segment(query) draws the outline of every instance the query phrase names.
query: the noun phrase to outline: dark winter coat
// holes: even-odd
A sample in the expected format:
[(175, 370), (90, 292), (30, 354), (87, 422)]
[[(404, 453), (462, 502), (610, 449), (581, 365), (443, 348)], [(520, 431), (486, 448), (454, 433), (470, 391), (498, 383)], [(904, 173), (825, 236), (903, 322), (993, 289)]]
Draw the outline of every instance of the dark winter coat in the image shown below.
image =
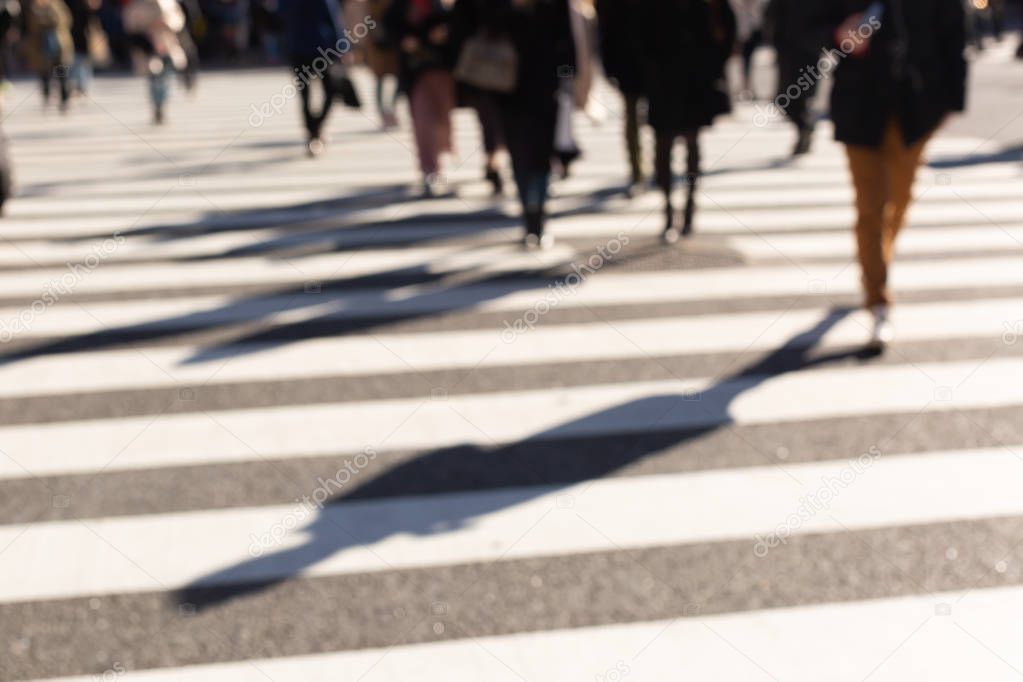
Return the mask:
[[(886, 6), (881, 28), (873, 33), (867, 55), (842, 57), (836, 71), (831, 108), (837, 139), (848, 144), (876, 147), (881, 145), (885, 128), (893, 116), (899, 121), (906, 144), (910, 145), (931, 133), (950, 112), (963, 110), (965, 106), (967, 68), (963, 53), (965, 45), (965, 26), (963, 5), (960, 0), (885, 0)], [(827, 6), (826, 24), (833, 32), (850, 16), (867, 8), (871, 0), (818, 0)]]
[[(384, 17), (384, 25), (389, 45), (398, 50), (400, 67), (399, 76), (404, 91), (410, 91), (413, 85), (420, 75), (435, 69), (453, 70), (456, 57), (451, 20), (451, 13), (441, 0), (430, 0), (428, 12), (422, 16), (416, 16), (415, 4), (414, 0), (394, 0)], [(439, 44), (430, 40), (430, 33), (439, 27), (447, 28), (448, 38)], [(419, 49), (409, 54), (400, 46), (406, 37), (415, 37), (419, 43)]]
[(735, 15), (728, 0), (642, 0), (643, 52), (646, 89), (650, 107), (649, 121), (656, 131), (662, 133), (691, 131), (711, 124), (716, 116), (727, 113), (732, 109), (724, 68), (734, 48), (736, 33)]
[(640, 0), (596, 0), (596, 9), (598, 13), (601, 57), (606, 75), (624, 93), (630, 95), (642, 95), (644, 90), (642, 52), (642, 40), (643, 30), (640, 14)]
[[(287, 0), (281, 4), (285, 26), (285, 48), (293, 64), (309, 64), (318, 57), (330, 60), (337, 61), (338, 44), (342, 36), (341, 32), (342, 22), (338, 0)], [(345, 48), (346, 44), (342, 41), (341, 48)]]

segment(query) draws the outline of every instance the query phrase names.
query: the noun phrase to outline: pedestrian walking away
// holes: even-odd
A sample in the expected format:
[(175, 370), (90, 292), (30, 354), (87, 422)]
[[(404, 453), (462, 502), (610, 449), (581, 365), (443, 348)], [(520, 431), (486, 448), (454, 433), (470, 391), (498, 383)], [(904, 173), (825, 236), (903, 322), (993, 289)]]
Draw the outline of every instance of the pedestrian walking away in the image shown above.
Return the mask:
[(610, 82), (622, 93), (624, 114), (624, 136), (630, 171), (627, 194), (631, 197), (641, 193), (646, 181), (641, 141), (641, 110), (645, 102), (641, 41), (640, 0), (596, 0), (600, 35), (600, 50), (605, 73)]
[(56, 80), (59, 88), (60, 108), (61, 112), (67, 112), (70, 97), (69, 72), (74, 56), (74, 48), (71, 33), (72, 18), (67, 6), (62, 0), (30, 0), (26, 14), (27, 57), (39, 78), (42, 90), (44, 105), (50, 102), (52, 82)]
[(126, 30), (139, 37), (140, 43), (148, 57), (146, 68), (149, 74), (149, 94), (152, 107), (154, 125), (162, 125), (165, 121), (165, 111), (174, 74), (187, 66), (187, 57), (177, 37), (185, 26), (185, 16), (177, 0), (134, 0), (125, 10), (124, 21)]
[(823, 50), (831, 44), (831, 37), (819, 18), (820, 14), (830, 0), (807, 2), (803, 0), (771, 0), (767, 13), (766, 25), (768, 34), (777, 54), (778, 68), (778, 103), (784, 102), (783, 111), (796, 128), (797, 140), (793, 150), (793, 156), (805, 155), (811, 150), (817, 115), (812, 106), (820, 81), (813, 69), (819, 62)]
[(101, 0), (66, 0), (71, 13), (72, 23), (71, 33), (74, 50), (73, 62), (71, 68), (71, 85), (73, 94), (86, 95), (93, 76), (93, 68), (92, 57), (90, 53), (92, 41), (96, 39), (95, 32), (101, 31), (98, 24), (98, 13), (102, 5)]
[[(322, 153), (325, 145), (324, 127), (330, 112), (336, 93), (331, 70), (340, 66), (340, 61), (343, 56), (336, 48), (342, 37), (342, 20), (338, 0), (290, 0), (283, 5), (285, 14), (285, 38), (286, 48), (294, 72), (295, 86), (300, 95), (303, 120), (307, 136), (306, 147), (308, 155), (314, 157)], [(319, 108), (315, 106), (313, 88), (318, 85), (321, 93)]]
[(753, 72), (753, 61), (756, 50), (760, 47), (764, 40), (764, 23), (768, 0), (730, 0), (736, 16), (737, 26), (737, 40), (740, 50), (742, 61), (742, 94), (744, 99), (757, 100), (755, 85), (752, 78)]
[[(656, 135), (656, 166), (657, 182), (665, 198), (666, 223), (661, 237), (669, 245), (692, 233), (696, 207), (696, 195), (701, 173), (700, 130), (712, 124), (715, 118), (732, 110), (724, 69), (734, 47), (736, 31), (735, 16), (727, 0), (643, 0), (643, 28), (644, 68), (650, 107), (649, 118)], [(674, 186), (672, 159), (675, 142), (680, 137), (684, 138), (687, 148), (686, 200), (681, 225), (677, 217), (672, 197)]]
[(558, 95), (565, 80), (571, 78), (575, 71), (576, 53), (567, 0), (494, 0), (494, 11), (500, 13), (499, 25), (504, 27), (501, 37), (509, 41), (514, 58), (513, 84), (498, 96), (499, 109), (523, 214), (525, 232), (523, 243), (528, 248), (550, 248), (554, 238), (546, 232), (546, 211), (559, 106)]
[(847, 54), (836, 70), (831, 109), (836, 139), (845, 144), (856, 196), (856, 233), (866, 306), (873, 312), (874, 324), (869, 345), (881, 351), (895, 336), (888, 314), (893, 299), (889, 287), (889, 273), (897, 239), (911, 202), (913, 183), (928, 141), (950, 113), (965, 110), (967, 66), (963, 55), (966, 40), (964, 11), (960, 0), (886, 0), (876, 15), (867, 15), (868, 0), (830, 0), (826, 25), (834, 31), (834, 46)]
[(395, 0), (387, 12), (384, 23), (389, 38), (400, 51), (400, 79), (403, 91), (408, 94), (421, 176), (423, 197), (431, 197), (447, 193), (447, 184), (441, 171), (441, 156), (453, 151), (451, 116), (455, 103), (455, 83), (452, 71), (456, 55), (452, 31), (451, 3), (446, 0)]
[(398, 84), (399, 58), (397, 50), (389, 43), (383, 23), (386, 13), (393, 0), (368, 0), (367, 5), (368, 16), (376, 26), (370, 38), (365, 44), (365, 53), (366, 63), (375, 78), (375, 102), (381, 122), (381, 129), (388, 130), (397, 127), (396, 105), (400, 92)]

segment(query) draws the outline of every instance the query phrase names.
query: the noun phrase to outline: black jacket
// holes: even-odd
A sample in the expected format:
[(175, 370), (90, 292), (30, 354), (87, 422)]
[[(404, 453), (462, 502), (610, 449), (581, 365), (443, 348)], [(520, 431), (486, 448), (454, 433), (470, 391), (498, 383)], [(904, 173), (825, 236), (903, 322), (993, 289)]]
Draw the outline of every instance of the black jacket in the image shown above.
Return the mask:
[[(429, 13), (424, 17), (414, 17), (413, 4), (410, 0), (395, 0), (385, 14), (383, 23), (388, 44), (398, 51), (400, 56), (400, 80), (405, 91), (409, 91), (420, 75), (434, 69), (453, 69), (456, 57), (451, 13), (440, 0), (431, 0)], [(432, 43), (428, 35), (437, 27), (445, 27), (448, 31), (448, 39), (440, 44)], [(402, 49), (401, 44), (406, 37), (415, 37), (419, 42), (420, 48), (413, 53), (409, 53)]]
[(639, 95), (644, 93), (642, 55), (642, 27), (640, 13), (640, 0), (596, 0), (596, 6), (599, 22), (600, 50), (605, 73), (624, 94)]
[(650, 104), (649, 123), (659, 132), (684, 132), (710, 125), (716, 116), (726, 113), (732, 108), (724, 68), (733, 51), (736, 37), (736, 18), (728, 0), (641, 0), (642, 50), (646, 91)]
[[(840, 42), (832, 53), (839, 62), (832, 94), (831, 113), (838, 140), (848, 144), (877, 147), (881, 144), (886, 126), (893, 116), (898, 118), (906, 144), (911, 145), (932, 132), (950, 112), (963, 110), (965, 106), (967, 67), (963, 54), (965, 43), (965, 17), (961, 0), (885, 0), (885, 10), (881, 28), (873, 33), (868, 54), (861, 56), (844, 56)], [(867, 8), (871, 0), (814, 0), (826, 3), (825, 24), (834, 32), (848, 17)]]

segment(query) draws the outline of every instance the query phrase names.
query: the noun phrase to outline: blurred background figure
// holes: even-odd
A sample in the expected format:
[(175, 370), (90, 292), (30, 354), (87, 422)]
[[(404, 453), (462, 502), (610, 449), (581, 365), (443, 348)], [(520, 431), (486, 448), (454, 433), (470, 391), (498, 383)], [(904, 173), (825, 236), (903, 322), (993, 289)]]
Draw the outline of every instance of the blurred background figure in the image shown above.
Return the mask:
[(200, 56), (198, 46), (196, 42), (195, 35), (203, 30), (204, 22), (201, 7), (198, 0), (179, 0), (185, 19), (185, 25), (178, 35), (179, 42), (185, 55), (186, 60), (184, 68), (180, 72), (181, 82), (187, 92), (194, 93), (197, 86), (200, 64)]
[(444, 0), (394, 0), (385, 17), (385, 27), (389, 38), (400, 52), (400, 77), (403, 91), (408, 94), (422, 180), (422, 195), (427, 198), (446, 194), (449, 189), (441, 171), (441, 155), (449, 153), (453, 150), (451, 115), (455, 105), (455, 81), (452, 73), (456, 52), (453, 40), (451, 2)]
[(765, 16), (769, 0), (731, 0), (733, 10), (736, 16), (737, 28), (737, 41), (740, 48), (742, 60), (742, 98), (748, 100), (754, 100), (758, 98), (752, 78), (753, 70), (753, 60), (756, 50), (764, 43), (764, 28)]
[(524, 246), (530, 249), (553, 246), (553, 237), (546, 232), (546, 203), (548, 198), (552, 159), (555, 153), (555, 134), (558, 112), (557, 95), (564, 79), (574, 76), (576, 53), (567, 0), (493, 0), (498, 12), (503, 13), (499, 25), (505, 27), (503, 34), (514, 48), (517, 62), (517, 75), (513, 88), (498, 97), (502, 120), (525, 223)]
[[(696, 195), (701, 173), (700, 129), (712, 124), (716, 117), (732, 111), (725, 69), (734, 48), (736, 33), (735, 15), (728, 0), (643, 0), (642, 25), (644, 29), (643, 44), (650, 122), (656, 134), (656, 165), (657, 183), (664, 195), (666, 220), (662, 238), (668, 244), (677, 242), (680, 236), (691, 234), (696, 210)], [(686, 202), (680, 226), (672, 198), (674, 186), (672, 159), (675, 142), (680, 137), (684, 138), (687, 148)]]
[(575, 134), (574, 115), (577, 110), (585, 112), (595, 119), (590, 100), (599, 56), (597, 48), (598, 37), (596, 13), (590, 0), (568, 0), (570, 23), (575, 51), (575, 66), (571, 69), (566, 69), (558, 94), (558, 113), (555, 136), (555, 156), (560, 180), (569, 177), (571, 166), (581, 157), (582, 153)]
[[(493, 197), (503, 196), (504, 186), (500, 164), (500, 152), (507, 148), (496, 91), (487, 88), (487, 84), (473, 84), (473, 79), (456, 68), (458, 102), (474, 108), (480, 125), (485, 159), (483, 172), (485, 181), (490, 184)], [(456, 0), (453, 11), (453, 26), (458, 55), (457, 65), (461, 66), (477, 57), (465, 45), (479, 44), (473, 41), (491, 41), (500, 37), (502, 32), (500, 7), (489, 0)]]
[[(879, 27), (868, 39), (855, 41), (856, 49), (836, 68), (831, 107), (836, 139), (845, 144), (856, 196), (858, 257), (862, 268), (865, 304), (875, 317), (870, 346), (880, 352), (895, 336), (888, 316), (892, 298), (888, 286), (890, 266), (894, 256), (896, 238), (903, 225), (912, 197), (912, 187), (927, 143), (950, 113), (965, 109), (967, 67), (963, 54), (966, 41), (964, 11), (960, 0), (903, 0), (887, 3)], [(864, 13), (867, 2), (852, 0), (829, 3), (826, 27), (834, 34), (832, 45), (840, 47), (867, 21), (873, 19)]]
[(133, 0), (125, 9), (124, 22), (126, 31), (137, 38), (137, 44), (147, 58), (146, 65), (149, 76), (149, 93), (155, 125), (164, 125), (166, 107), (174, 74), (187, 67), (187, 56), (178, 38), (186, 24), (184, 13), (177, 0)]
[(18, 28), (22, 18), (21, 5), (19, 0), (0, 0), (0, 96), (10, 87), (10, 61), (12, 48), (17, 40)]
[(91, 52), (96, 41), (102, 38), (102, 31), (98, 21), (98, 13), (102, 5), (102, 0), (66, 0), (71, 13), (72, 23), (71, 33), (74, 51), (74, 56), (70, 74), (70, 86), (73, 94), (86, 95), (93, 76), (93, 64)]
[[(285, 42), (291, 65), (295, 73), (295, 86), (300, 95), (303, 119), (307, 135), (306, 149), (309, 157), (316, 157), (323, 152), (326, 140), (323, 129), (337, 94), (330, 71), (333, 65), (320, 53), (336, 54), (336, 46), (342, 35), (340, 7), (337, 0), (287, 0), (284, 6), (285, 14)], [(313, 87), (318, 85), (321, 93), (319, 107), (314, 101)]]
[[(767, 12), (767, 31), (777, 52), (779, 101), (787, 101), (786, 116), (796, 127), (797, 139), (792, 156), (806, 155), (811, 150), (817, 115), (812, 106), (819, 84), (819, 79), (806, 74), (806, 69), (817, 64), (823, 47), (830, 45), (830, 36), (820, 29), (820, 24), (816, 18), (823, 3), (800, 0), (771, 0)], [(791, 96), (790, 90), (800, 92), (796, 97)]]
[(382, 129), (389, 130), (398, 127), (396, 107), (400, 92), (398, 84), (399, 58), (397, 50), (389, 43), (383, 23), (392, 0), (367, 0), (367, 14), (376, 26), (364, 46), (366, 63), (375, 78), (375, 101)]
[(630, 197), (636, 196), (644, 190), (646, 182), (640, 131), (645, 98), (641, 42), (642, 29), (639, 16), (640, 0), (597, 0), (596, 5), (599, 22), (601, 55), (606, 77), (622, 93), (624, 116), (624, 134), (630, 171), (627, 193)]
[(52, 81), (56, 81), (59, 89), (59, 105), (61, 113), (67, 111), (70, 97), (69, 76), (70, 66), (74, 58), (74, 47), (71, 34), (72, 21), (70, 12), (63, 0), (30, 0), (25, 14), (26, 28), (26, 57), (40, 79), (44, 106), (49, 103), (51, 97)]

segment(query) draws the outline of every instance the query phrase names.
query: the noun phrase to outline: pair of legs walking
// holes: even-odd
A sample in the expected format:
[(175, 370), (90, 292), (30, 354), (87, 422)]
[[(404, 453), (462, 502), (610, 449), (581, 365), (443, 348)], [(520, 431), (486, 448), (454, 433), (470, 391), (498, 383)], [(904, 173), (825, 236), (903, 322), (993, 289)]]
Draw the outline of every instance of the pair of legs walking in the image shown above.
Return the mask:
[(882, 346), (891, 341), (892, 332), (887, 318), (892, 299), (889, 287), (889, 271), (894, 255), (895, 241), (903, 226), (912, 198), (912, 188), (930, 135), (906, 146), (900, 124), (894, 118), (887, 126), (881, 146), (877, 148), (852, 145), (847, 145), (847, 153), (856, 195), (857, 222), (855, 227), (866, 305), (875, 315), (875, 327), (872, 343)]
[[(316, 156), (322, 152), (324, 146), (323, 137), (323, 128), (332, 107), (336, 94), (333, 82), (329, 74), (308, 69), (309, 74), (314, 74), (309, 78), (304, 87), (299, 87), (304, 124), (308, 137), (307, 148), (310, 156)], [(315, 85), (320, 89), (320, 101), (318, 109), (314, 106), (312, 89)], [(294, 67), (299, 70), (303, 69), (303, 64), (298, 64)]]
[(439, 182), (440, 160), (441, 154), (452, 151), (452, 137), (451, 114), (455, 104), (455, 83), (451, 72), (443, 69), (433, 69), (419, 75), (412, 86), (409, 96), (420, 168), (423, 176), (425, 193), (432, 193), (432, 187)]
[[(701, 152), (698, 129), (680, 132), (670, 131), (656, 131), (656, 175), (657, 183), (665, 198), (666, 224), (662, 237), (666, 243), (674, 243), (682, 236), (687, 236), (692, 233), (696, 207), (696, 194), (701, 174)], [(674, 178), (672, 161), (675, 142), (680, 137), (685, 140), (687, 150), (686, 199), (681, 226), (678, 222), (672, 196), (674, 188)]]
[(59, 65), (39, 75), (44, 103), (48, 104), (50, 100), (52, 91), (52, 82), (56, 80), (59, 91), (59, 105), (61, 110), (65, 111), (68, 107), (70, 96), (69, 67), (65, 65)]

